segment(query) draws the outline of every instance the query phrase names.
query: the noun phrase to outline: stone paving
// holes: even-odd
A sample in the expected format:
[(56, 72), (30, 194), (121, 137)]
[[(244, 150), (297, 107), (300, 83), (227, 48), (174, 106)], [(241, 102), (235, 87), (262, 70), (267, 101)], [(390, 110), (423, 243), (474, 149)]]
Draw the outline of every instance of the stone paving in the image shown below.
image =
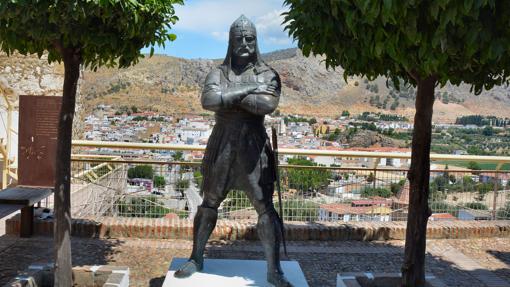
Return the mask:
[[(348, 241), (306, 241), (306, 242), (288, 242), (289, 259), (298, 261), (311, 287), (336, 286), (336, 275), (340, 272), (399, 272), (403, 257), (403, 241), (370, 242)], [(510, 286), (510, 238), (489, 238), (487, 239), (455, 240), (430, 240), (426, 243), (428, 248), (426, 271), (435, 275), (445, 282), (447, 286), (469, 287), (486, 286), (490, 287), (503, 286)], [(126, 238), (102, 240), (96, 239), (72, 238), (73, 265), (100, 265), (105, 264), (129, 266), (131, 270), (131, 286), (161, 286), (169, 264), (173, 257), (187, 257), (191, 249), (191, 242), (183, 240), (159, 240)], [(44, 262), (53, 257), (52, 237), (37, 237), (26, 239), (3, 235), (0, 239), (0, 287), (19, 271), (25, 269), (30, 263)], [(211, 258), (256, 259), (263, 259), (262, 249), (258, 241), (236, 241), (232, 242), (216, 241), (208, 246), (207, 256)]]

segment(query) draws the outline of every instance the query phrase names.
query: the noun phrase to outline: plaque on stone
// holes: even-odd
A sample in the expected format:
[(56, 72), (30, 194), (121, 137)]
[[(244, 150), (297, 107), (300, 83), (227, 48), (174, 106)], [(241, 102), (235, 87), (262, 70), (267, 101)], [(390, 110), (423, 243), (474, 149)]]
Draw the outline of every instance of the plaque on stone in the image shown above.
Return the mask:
[(57, 137), (59, 116), (61, 104), (61, 97), (40, 96), (26, 96), (20, 96), (19, 103), (18, 156), (18, 185), (48, 187), (53, 187), (55, 181)]

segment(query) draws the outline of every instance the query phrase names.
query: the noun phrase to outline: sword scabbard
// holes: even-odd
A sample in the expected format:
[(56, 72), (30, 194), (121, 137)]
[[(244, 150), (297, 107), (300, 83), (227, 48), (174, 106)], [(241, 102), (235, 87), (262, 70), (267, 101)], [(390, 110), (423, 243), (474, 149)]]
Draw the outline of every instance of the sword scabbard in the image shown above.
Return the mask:
[(283, 209), (282, 205), (283, 205), (280, 181), (279, 167), (278, 150), (277, 133), (275, 128), (273, 127), (271, 128), (272, 134), (272, 143), (274, 156), (275, 170), (275, 177), (278, 195), (279, 205), (279, 213), (282, 241), (285, 255), (288, 257), (287, 250), (286, 246), (285, 233), (283, 218)]

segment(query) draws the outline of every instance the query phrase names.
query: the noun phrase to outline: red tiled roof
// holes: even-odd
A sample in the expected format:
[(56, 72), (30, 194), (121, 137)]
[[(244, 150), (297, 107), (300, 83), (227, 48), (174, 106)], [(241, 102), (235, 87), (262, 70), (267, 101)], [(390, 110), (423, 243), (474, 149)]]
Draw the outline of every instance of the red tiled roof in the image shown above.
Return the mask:
[(381, 209), (390, 211), (390, 209), (384, 207), (374, 206), (354, 207), (349, 204), (334, 203), (332, 204), (326, 204), (320, 205), (320, 208), (330, 212), (342, 215), (343, 214), (365, 214), (378, 213), (377, 210), (381, 210)]
[(352, 205), (378, 205), (385, 204), (388, 202), (384, 199), (371, 199), (367, 200), (356, 200), (352, 201)]
[(431, 215), (429, 219), (432, 220), (456, 220), (458, 219), (454, 216), (448, 213), (435, 213)]

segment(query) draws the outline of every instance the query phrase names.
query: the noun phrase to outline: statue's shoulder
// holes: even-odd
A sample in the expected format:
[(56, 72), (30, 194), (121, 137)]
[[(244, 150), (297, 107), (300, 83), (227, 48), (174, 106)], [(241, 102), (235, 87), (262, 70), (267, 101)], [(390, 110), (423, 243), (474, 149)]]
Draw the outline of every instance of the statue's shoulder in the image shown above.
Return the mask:
[(275, 85), (279, 86), (281, 85), (281, 81), (278, 72), (270, 66), (266, 64), (264, 64), (263, 68), (259, 70), (259, 72), (258, 74), (263, 76), (268, 82), (274, 82)]
[(221, 81), (222, 71), (220, 67), (218, 66), (213, 69), (207, 74), (205, 82), (208, 83), (214, 82), (218, 83)]

